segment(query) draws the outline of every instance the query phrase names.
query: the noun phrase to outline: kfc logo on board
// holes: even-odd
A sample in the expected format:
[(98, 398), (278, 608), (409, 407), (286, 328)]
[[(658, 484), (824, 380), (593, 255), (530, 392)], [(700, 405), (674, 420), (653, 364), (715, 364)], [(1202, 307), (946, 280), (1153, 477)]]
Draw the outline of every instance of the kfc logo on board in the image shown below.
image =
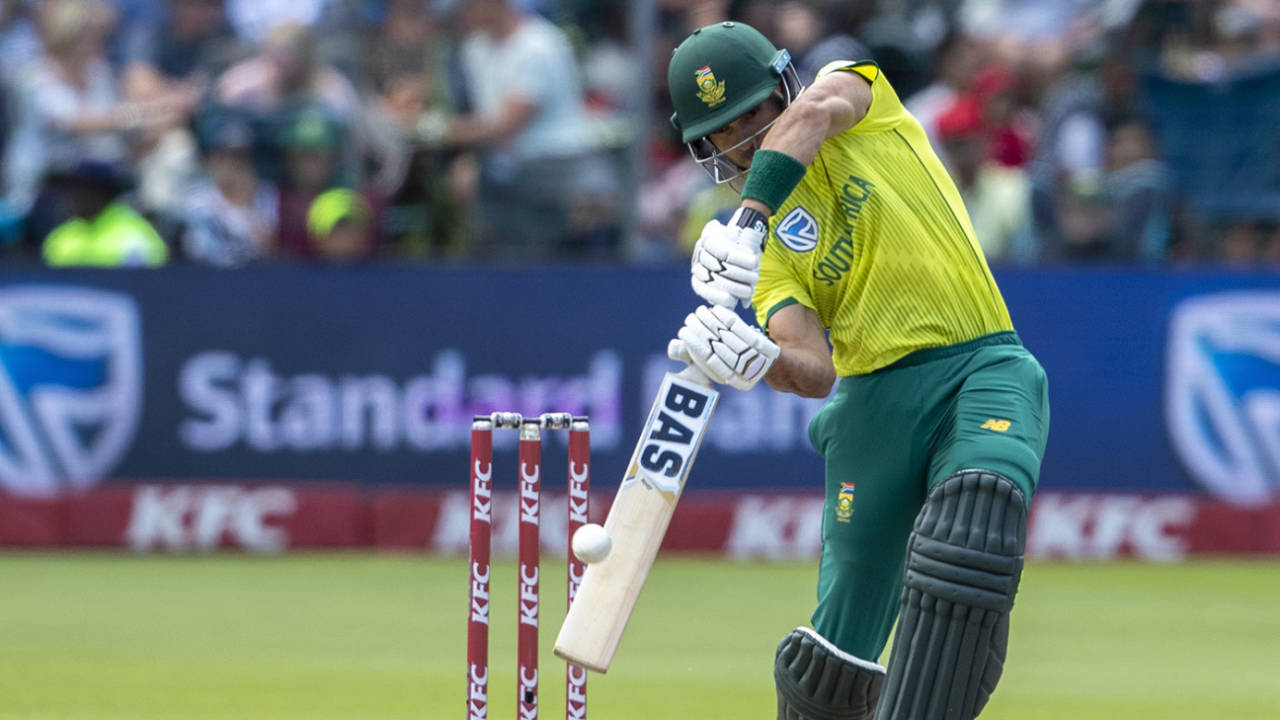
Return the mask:
[(277, 553), (289, 549), (291, 536), (283, 524), (293, 519), (299, 504), (295, 491), (285, 487), (244, 488), (231, 486), (178, 486), (168, 487), (145, 485), (134, 490), (133, 503), (125, 536), (127, 544), (135, 551), (210, 551), (229, 546), (252, 552)]

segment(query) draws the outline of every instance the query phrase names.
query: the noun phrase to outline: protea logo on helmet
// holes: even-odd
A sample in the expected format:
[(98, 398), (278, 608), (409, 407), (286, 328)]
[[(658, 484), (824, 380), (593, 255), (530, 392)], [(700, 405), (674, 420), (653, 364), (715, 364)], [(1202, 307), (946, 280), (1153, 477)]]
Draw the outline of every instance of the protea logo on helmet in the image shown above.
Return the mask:
[(696, 96), (710, 107), (714, 107), (725, 101), (725, 82), (717, 80), (709, 65), (695, 71), (696, 82), (699, 88)]

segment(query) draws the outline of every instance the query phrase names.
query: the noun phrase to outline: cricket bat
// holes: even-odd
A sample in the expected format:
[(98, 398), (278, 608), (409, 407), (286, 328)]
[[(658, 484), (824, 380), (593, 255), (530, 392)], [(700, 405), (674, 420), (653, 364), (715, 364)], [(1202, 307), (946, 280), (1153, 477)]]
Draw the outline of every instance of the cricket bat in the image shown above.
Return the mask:
[[(606, 673), (666, 532), (720, 395), (704, 374), (691, 365), (678, 373), (666, 372), (605, 523), (613, 548), (603, 561), (589, 564), (554, 645), (554, 652), (559, 658), (596, 672)], [(761, 213), (743, 208), (736, 213), (730, 223), (767, 231), (767, 220)]]
[(643, 585), (659, 549), (720, 395), (699, 370), (689, 367), (677, 373), (666, 372), (605, 523), (605, 528), (612, 541), (612, 549), (605, 559), (588, 567), (556, 640), (554, 651), (559, 658), (602, 674), (607, 671)]

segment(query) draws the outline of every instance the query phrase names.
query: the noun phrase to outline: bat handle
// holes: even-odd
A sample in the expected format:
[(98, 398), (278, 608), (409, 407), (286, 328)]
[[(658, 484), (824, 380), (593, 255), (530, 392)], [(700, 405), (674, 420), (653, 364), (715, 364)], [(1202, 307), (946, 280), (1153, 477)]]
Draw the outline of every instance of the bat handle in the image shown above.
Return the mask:
[(712, 386), (711, 380), (700, 370), (690, 362), (685, 368), (675, 375), (690, 382), (708, 387)]
[[(678, 340), (672, 340), (668, 350), (669, 357), (685, 364), (685, 368), (677, 373), (676, 376), (693, 383), (710, 388), (712, 384), (707, 375), (697, 368), (688, 354), (687, 347), (683, 347), (683, 343)], [(677, 345), (681, 346), (679, 353), (673, 350)]]
[(758, 229), (764, 229), (767, 225), (767, 219), (764, 214), (757, 210), (745, 207), (739, 207), (734, 213), (730, 219), (730, 224), (734, 226), (746, 228), (755, 226)]
[(730, 218), (730, 226), (753, 229), (761, 233), (761, 248), (768, 234), (768, 219), (764, 214), (757, 210), (745, 207), (739, 207)]

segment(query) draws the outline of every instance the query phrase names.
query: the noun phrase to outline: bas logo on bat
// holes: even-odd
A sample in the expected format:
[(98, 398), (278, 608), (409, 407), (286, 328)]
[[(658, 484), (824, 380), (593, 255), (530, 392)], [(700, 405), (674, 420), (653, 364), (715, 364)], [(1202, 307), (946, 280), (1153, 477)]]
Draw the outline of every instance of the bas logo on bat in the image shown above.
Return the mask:
[(687, 368), (679, 373), (666, 373), (657, 392), (624, 478), (604, 525), (615, 542), (612, 552), (602, 562), (589, 565), (556, 642), (555, 654), (573, 663), (602, 673), (608, 669), (644, 581), (655, 558), (714, 411), (719, 395), (697, 369)]
[(694, 440), (694, 429), (684, 423), (681, 418), (699, 421), (710, 398), (704, 394), (691, 391), (687, 388), (672, 385), (668, 390), (663, 401), (664, 409), (659, 411), (655, 425), (651, 422), (646, 442), (641, 453), (641, 465), (647, 470), (660, 473), (668, 477), (677, 477), (687, 459), (687, 450)]
[(700, 445), (718, 394), (714, 390), (683, 382), (670, 374), (663, 382), (645, 426), (641, 441), (624, 483), (628, 484), (641, 477), (649, 484), (667, 494), (678, 494), (688, 473), (692, 459)]

